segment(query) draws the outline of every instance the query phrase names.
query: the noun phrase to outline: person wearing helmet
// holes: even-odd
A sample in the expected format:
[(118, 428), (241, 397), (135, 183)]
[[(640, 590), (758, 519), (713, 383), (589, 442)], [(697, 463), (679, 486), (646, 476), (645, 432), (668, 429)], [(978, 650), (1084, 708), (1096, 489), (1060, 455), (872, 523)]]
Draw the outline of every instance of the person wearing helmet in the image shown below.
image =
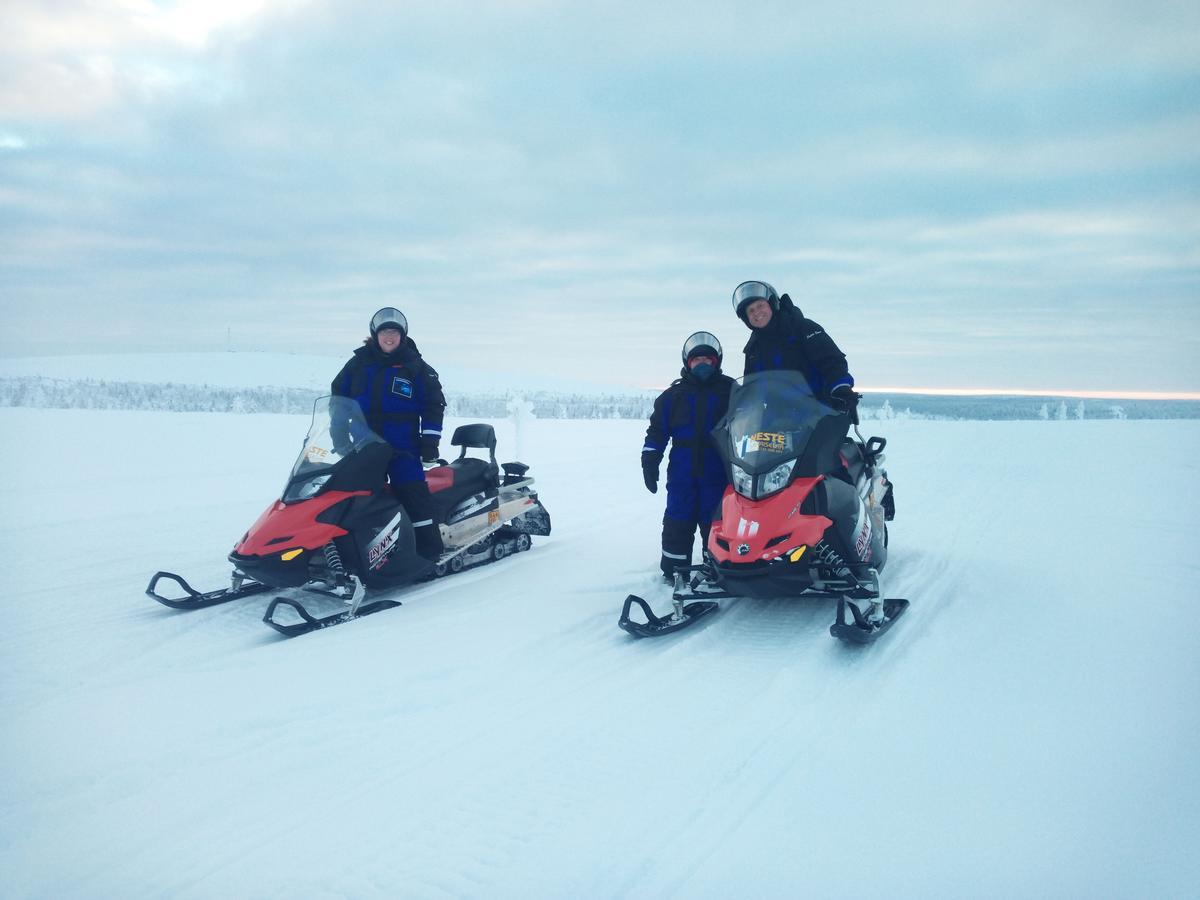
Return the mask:
[(849, 372), (845, 355), (820, 325), (804, 316), (786, 293), (780, 296), (770, 284), (762, 281), (745, 281), (734, 290), (732, 299), (734, 311), (753, 333), (745, 346), (745, 375), (767, 370), (792, 369), (803, 374), (817, 398), (848, 415), (857, 424), (857, 403), (860, 396), (853, 390), (854, 380)]
[(332, 394), (355, 399), (373, 430), (391, 444), (395, 452), (388, 468), (388, 477), (394, 492), (412, 519), (417, 553), (434, 561), (442, 554), (443, 545), (422, 463), (437, 461), (445, 401), (437, 372), (424, 361), (415, 343), (408, 335), (408, 323), (403, 313), (396, 308), (386, 307), (377, 311), (370, 321), (370, 335), (354, 353), (332, 382)]
[(644, 482), (650, 493), (657, 493), (660, 466), (669, 440), (671, 444), (666, 483), (667, 504), (663, 519), (660, 567), (666, 580), (671, 581), (676, 568), (690, 565), (695, 532), (699, 526), (703, 546), (707, 539), (712, 518), (728, 482), (725, 467), (710, 436), (711, 431), (726, 412), (733, 380), (720, 370), (723, 357), (720, 341), (710, 332), (696, 332), (685, 341), (682, 351), (683, 368), (680, 376), (655, 401), (641, 455)]
[[(770, 284), (762, 281), (745, 281), (734, 290), (732, 300), (734, 311), (753, 333), (745, 346), (745, 375), (767, 370), (792, 369), (803, 374), (816, 397), (835, 409), (846, 414), (854, 425), (859, 424), (858, 409), (859, 394), (854, 391), (854, 380), (849, 371), (845, 355), (820, 325), (804, 316), (786, 293), (780, 296)], [(890, 480), (882, 503), (888, 522), (895, 518), (894, 484)], [(838, 471), (838, 477), (849, 477)]]

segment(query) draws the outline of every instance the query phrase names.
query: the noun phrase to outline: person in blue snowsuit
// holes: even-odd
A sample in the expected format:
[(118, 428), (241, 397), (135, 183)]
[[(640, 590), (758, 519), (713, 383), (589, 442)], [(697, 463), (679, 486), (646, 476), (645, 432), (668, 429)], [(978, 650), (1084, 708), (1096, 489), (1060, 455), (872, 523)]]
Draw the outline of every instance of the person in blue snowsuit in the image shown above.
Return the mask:
[(445, 400), (437, 372), (424, 361), (416, 345), (408, 335), (408, 322), (400, 310), (389, 307), (377, 311), (370, 321), (370, 335), (332, 381), (332, 394), (354, 399), (362, 410), (372, 430), (391, 444), (395, 453), (388, 467), (388, 477), (393, 491), (413, 521), (416, 550), (422, 556), (435, 561), (442, 554), (443, 544), (422, 462), (436, 462), (442, 429)]
[[(854, 425), (859, 425), (857, 406), (861, 395), (854, 391), (854, 378), (850, 373), (845, 355), (822, 326), (805, 316), (794, 304), (788, 294), (779, 295), (773, 286), (763, 281), (746, 281), (736, 287), (732, 296), (733, 309), (752, 333), (744, 349), (745, 359), (744, 376), (763, 371), (785, 369), (798, 371), (805, 377), (815, 397), (835, 409), (846, 414)], [(894, 493), (890, 482), (882, 503), (887, 520), (895, 518)]]
[(655, 400), (641, 456), (645, 486), (652, 494), (657, 492), (660, 465), (669, 441), (671, 445), (666, 482), (667, 504), (663, 519), (660, 567), (666, 580), (671, 581), (676, 568), (690, 565), (695, 532), (699, 528), (702, 544), (706, 544), (712, 520), (728, 482), (725, 466), (709, 433), (726, 413), (733, 380), (721, 371), (722, 351), (719, 340), (709, 332), (696, 332), (683, 345), (682, 356), (684, 365), (680, 376)]

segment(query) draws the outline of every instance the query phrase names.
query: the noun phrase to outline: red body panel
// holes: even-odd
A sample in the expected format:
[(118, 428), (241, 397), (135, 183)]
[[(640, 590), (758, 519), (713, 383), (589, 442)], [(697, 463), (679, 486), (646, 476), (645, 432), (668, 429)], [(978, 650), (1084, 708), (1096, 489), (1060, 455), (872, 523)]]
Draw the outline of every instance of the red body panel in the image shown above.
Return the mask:
[[(721, 503), (721, 517), (712, 524), (707, 547), (719, 563), (747, 563), (772, 560), (801, 545), (813, 546), (819, 542), (832, 521), (828, 517), (800, 514), (801, 504), (815, 486), (823, 480), (823, 476), (798, 478), (782, 491), (756, 502), (739, 494), (731, 487), (727, 488)], [(789, 536), (768, 548), (767, 544), (782, 535)], [(723, 549), (717, 542), (718, 537), (728, 543), (729, 549)], [(739, 554), (738, 547), (747, 547), (746, 552)]]
[(431, 493), (436, 493), (453, 486), (454, 480), (454, 469), (449, 466), (439, 466), (425, 471), (425, 479)]
[[(314, 550), (347, 533), (343, 528), (317, 521), (317, 516), (337, 503), (354, 496), (370, 496), (368, 491), (330, 491), (307, 500), (288, 505), (277, 499), (253, 524), (243, 539), (234, 549), (235, 553), (245, 556), (262, 556), (298, 547)], [(287, 541), (276, 541), (285, 537)]]

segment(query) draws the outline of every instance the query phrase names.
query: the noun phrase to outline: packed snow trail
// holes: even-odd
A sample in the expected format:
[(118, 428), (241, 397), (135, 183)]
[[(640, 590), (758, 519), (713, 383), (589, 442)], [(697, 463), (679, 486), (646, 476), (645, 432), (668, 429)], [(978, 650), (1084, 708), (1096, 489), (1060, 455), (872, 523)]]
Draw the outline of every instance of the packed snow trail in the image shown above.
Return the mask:
[[(846, 647), (828, 637), (833, 601), (730, 601), (691, 632), (637, 642), (615, 626), (624, 595), (637, 592), (664, 610), (671, 592), (656, 576), (663, 496), (645, 492), (636, 461), (644, 425), (630, 421), (527, 421), (523, 453), (556, 529), (525, 554), (423, 586), (397, 609), (289, 642), (259, 622), (270, 595), (188, 613), (171, 612), (141, 593), (152, 572), (167, 567), (203, 589), (225, 584), (229, 547), (280, 490), (307, 424), (303, 417), (0, 410), (5, 544), (12, 564), (0, 650), (0, 764), (0, 863), (7, 896), (695, 897), (700, 896), (1187, 896), (1200, 880), (1190, 841), (1199, 828), (1200, 638), (1185, 616), (1195, 604), (1199, 422), (894, 422), (868, 430), (886, 435), (898, 501), (885, 592), (913, 600), (911, 611), (874, 647)], [(513, 459), (511, 423), (498, 421), (499, 457)]]

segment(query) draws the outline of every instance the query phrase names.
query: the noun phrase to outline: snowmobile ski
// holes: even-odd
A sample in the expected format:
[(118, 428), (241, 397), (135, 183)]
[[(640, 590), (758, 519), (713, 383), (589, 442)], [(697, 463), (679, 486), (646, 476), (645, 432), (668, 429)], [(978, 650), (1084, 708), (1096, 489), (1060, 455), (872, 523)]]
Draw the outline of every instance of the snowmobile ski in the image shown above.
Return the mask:
[[(277, 597), (272, 600), (263, 617), (263, 621), (285, 637), (294, 637), (361, 618), (375, 613), (403, 605), (398, 601), (390, 600), (379, 600), (359, 606), (353, 609), (318, 618), (311, 615), (302, 604), (295, 600), (283, 597)], [(274, 620), (274, 613), (279, 606), (288, 606), (300, 616), (301, 621), (289, 624)]]
[[(675, 608), (670, 615), (663, 617), (655, 615), (646, 601), (638, 596), (630, 594), (625, 601), (618, 626), (635, 637), (652, 637), (664, 635), (693, 625), (701, 618), (719, 608), (719, 604), (713, 600), (695, 601), (684, 604), (679, 596), (675, 598)], [(646, 617), (646, 622), (633, 621), (630, 617), (630, 612), (635, 604), (640, 607)]]
[[(269, 585), (248, 579), (235, 573), (230, 587), (206, 592), (200, 592), (191, 587), (186, 580), (174, 573), (159, 571), (152, 577), (146, 590), (146, 594), (164, 605), (177, 610), (192, 610), (219, 604), (261, 593), (271, 589)], [(184, 598), (167, 598), (156, 591), (159, 581), (174, 581), (188, 596)]]
[[(837, 619), (830, 627), (830, 634), (843, 641), (856, 644), (868, 644), (873, 642), (889, 628), (909, 607), (909, 601), (905, 599), (887, 599), (883, 601), (883, 619), (873, 623), (862, 611), (854, 601), (843, 597), (838, 600)], [(848, 609), (852, 618), (848, 620), (846, 615)]]

